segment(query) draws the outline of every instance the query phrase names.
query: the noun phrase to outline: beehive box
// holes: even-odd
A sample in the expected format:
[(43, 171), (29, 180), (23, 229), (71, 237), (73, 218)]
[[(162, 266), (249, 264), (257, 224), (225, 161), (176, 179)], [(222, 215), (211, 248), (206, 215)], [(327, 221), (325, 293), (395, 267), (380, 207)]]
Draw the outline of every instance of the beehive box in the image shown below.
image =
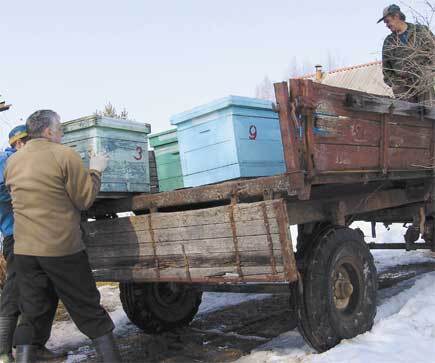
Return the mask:
[(172, 129), (159, 133), (149, 135), (149, 140), (150, 144), (154, 149), (156, 159), (158, 179), (159, 179), (159, 191), (168, 191), (183, 188), (183, 179), (176, 129)]
[(177, 132), (183, 176), (184, 186), (189, 187), (214, 183), (237, 178), (267, 176), (279, 174), (285, 172), (283, 152), (278, 115), (272, 109), (272, 102), (253, 98), (230, 96), (171, 117), (171, 123), (177, 126)]
[(150, 125), (127, 120), (118, 119), (101, 116), (89, 116), (62, 123), (64, 134), (62, 141), (63, 144), (73, 147), (80, 155), (86, 167), (89, 167), (89, 158), (92, 153), (106, 152), (110, 160), (107, 168), (104, 172), (102, 178), (101, 193), (150, 192), (150, 183), (148, 149), (148, 143), (147, 136), (150, 132)]

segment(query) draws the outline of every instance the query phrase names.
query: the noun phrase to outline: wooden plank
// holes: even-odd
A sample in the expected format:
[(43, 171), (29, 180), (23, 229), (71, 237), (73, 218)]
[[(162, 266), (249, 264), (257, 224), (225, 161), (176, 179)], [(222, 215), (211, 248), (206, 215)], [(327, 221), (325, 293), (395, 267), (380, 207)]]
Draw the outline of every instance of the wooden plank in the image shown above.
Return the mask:
[(425, 122), (421, 114), (424, 113), (424, 117), (431, 120), (435, 120), (435, 108), (422, 107), (421, 105), (365, 93), (358, 91), (326, 85), (309, 80), (297, 79), (291, 79), (290, 83), (298, 83), (298, 87), (302, 90), (312, 87), (313, 91), (310, 98), (304, 98), (304, 92), (300, 92), (297, 96), (302, 106), (306, 104), (311, 106), (315, 105), (317, 111), (333, 115), (337, 115), (376, 121), (379, 119), (379, 115), (391, 113), (394, 117), (406, 119), (416, 122)]
[(132, 206), (132, 210), (141, 210), (153, 207), (164, 207), (196, 204), (211, 201), (229, 201), (236, 196), (240, 199), (247, 198), (251, 198), (255, 196), (262, 196), (266, 193), (279, 193), (290, 196), (297, 194), (287, 175), (276, 175), (278, 176), (264, 177), (255, 179), (231, 181), (218, 184), (185, 189), (169, 192), (160, 193), (157, 195), (142, 195), (133, 197)]
[(321, 116), (315, 120), (315, 126), (317, 130), (315, 133), (315, 143), (332, 144), (354, 145), (367, 146), (379, 146), (380, 140), (380, 126), (379, 122), (346, 118)]
[[(223, 269), (219, 267), (214, 268), (196, 268), (190, 270), (191, 280), (187, 280), (184, 268), (173, 269), (161, 271), (161, 275), (159, 280), (157, 280), (152, 270), (140, 268), (126, 268), (94, 269), (93, 272), (96, 280), (103, 281), (124, 281), (128, 282), (135, 281), (145, 281), (149, 282), (154, 281), (195, 282), (212, 283), (241, 282), (235, 268), (231, 268)], [(270, 266), (257, 266), (255, 267), (247, 267), (243, 268), (244, 276), (246, 282), (252, 282), (273, 281), (288, 282), (283, 272), (283, 267), (277, 267), (278, 271), (277, 275), (272, 275)]]
[[(233, 246), (232, 237), (220, 238), (194, 240), (183, 240), (167, 242), (158, 242), (156, 245), (156, 254), (160, 256), (167, 254), (172, 254), (181, 253), (182, 249), (181, 246), (184, 246), (186, 253), (216, 253), (233, 250)], [(87, 240), (86, 244), (88, 251), (97, 251), (102, 256), (119, 256), (119, 257), (131, 255), (149, 255), (153, 254), (153, 249), (152, 242), (140, 240), (136, 242), (126, 239), (121, 238), (114, 241), (100, 240)], [(239, 236), (239, 250), (243, 252), (257, 249), (260, 250), (265, 249), (269, 243), (267, 236), (262, 235), (256, 236)], [(271, 241), (273, 250), (280, 249), (280, 242), (278, 234), (271, 234)]]
[(314, 160), (317, 171), (337, 171), (373, 169), (377, 169), (379, 166), (379, 147), (347, 145), (321, 144), (316, 144), (315, 147)]
[[(149, 229), (148, 223), (148, 218), (152, 218), (153, 229), (159, 229), (176, 228), (184, 226), (195, 226), (224, 223), (230, 223), (230, 206), (214, 207), (206, 209), (167, 213), (154, 213), (150, 215), (144, 215), (113, 219), (104, 219), (82, 224), (82, 228), (89, 234), (102, 233), (124, 232), (145, 230)], [(260, 203), (238, 204), (238, 208), (234, 212), (234, 217), (236, 222), (240, 222), (258, 220), (263, 220), (262, 202)], [(271, 204), (266, 204), (266, 211), (268, 218), (275, 218), (275, 212)]]
[(380, 168), (383, 174), (387, 174), (389, 166), (389, 156), (388, 149), (390, 141), (390, 127), (389, 123), (392, 115), (386, 114), (382, 114), (381, 117), (381, 129), (380, 148), (379, 152), (380, 156)]
[[(230, 224), (224, 223), (219, 224), (214, 224), (195, 226), (188, 226), (175, 228), (163, 229), (142, 230), (130, 232), (110, 233), (90, 235), (85, 237), (87, 244), (113, 245), (116, 241), (125, 241), (130, 244), (142, 242), (151, 242), (154, 240), (156, 244), (163, 242), (175, 242), (195, 240), (201, 240), (221, 238), (233, 238), (233, 232)], [(236, 222), (237, 236), (251, 236), (266, 235), (268, 231), (260, 219), (246, 222)], [(270, 234), (278, 234), (278, 228), (276, 220), (269, 220)]]
[(425, 107), (419, 104), (404, 101), (375, 95), (353, 90), (326, 85), (314, 82), (310, 80), (297, 80), (303, 82), (304, 87), (310, 87), (310, 83), (315, 91), (315, 98), (326, 102), (333, 106), (334, 111), (341, 115), (340, 109), (345, 108), (350, 111), (366, 115), (370, 114), (391, 114), (393, 116), (401, 116), (414, 118), (417, 122), (423, 118), (435, 120), (435, 107)]
[(432, 128), (426, 128), (414, 126), (414, 127), (397, 123), (389, 122), (390, 133), (390, 137), (389, 148), (400, 148), (429, 149), (431, 146), (432, 132)]
[[(104, 257), (94, 254), (89, 254), (90, 261), (92, 261), (93, 268), (115, 267), (125, 267), (146, 268), (150, 269), (154, 268), (154, 256), (126, 256), (121, 258), (111, 257)], [(197, 254), (189, 254), (188, 259), (189, 269), (197, 268), (220, 267), (226, 268), (234, 266), (236, 262), (232, 253), (225, 252), (206, 255), (201, 253)], [(241, 267), (265, 266), (269, 264), (269, 251), (245, 251), (240, 257), (240, 263)], [(160, 271), (165, 269), (182, 268), (185, 266), (184, 254), (178, 254), (176, 255), (165, 255), (159, 259), (159, 267)], [(282, 267), (283, 263), (281, 255), (277, 255), (277, 265)]]
[(430, 149), (404, 148), (389, 148), (388, 152), (389, 156), (389, 162), (390, 168), (397, 169), (413, 169), (415, 170), (420, 169), (425, 166), (430, 167), (433, 163), (431, 159), (431, 154)]
[(299, 153), (298, 146), (299, 140), (298, 142), (294, 117), (290, 108), (289, 97), (289, 91), (287, 82), (281, 82), (274, 85), (280, 121), (280, 128), (284, 151), (284, 157), (286, 165), (286, 171), (291, 172), (300, 171)]
[(297, 270), (295, 256), (294, 257), (292, 242), (289, 227), (289, 219), (288, 212), (286, 206), (283, 201), (276, 201), (274, 204), (277, 216), (277, 220), (279, 228), (279, 233), (281, 245), (281, 252), (285, 273), (288, 281), (298, 281), (298, 272)]
[(435, 120), (435, 107), (425, 107), (423, 105), (385, 97), (376, 97), (367, 93), (351, 92), (346, 92), (346, 103), (344, 105), (356, 111), (367, 111), (380, 114), (386, 114), (415, 117), (417, 121), (424, 118)]

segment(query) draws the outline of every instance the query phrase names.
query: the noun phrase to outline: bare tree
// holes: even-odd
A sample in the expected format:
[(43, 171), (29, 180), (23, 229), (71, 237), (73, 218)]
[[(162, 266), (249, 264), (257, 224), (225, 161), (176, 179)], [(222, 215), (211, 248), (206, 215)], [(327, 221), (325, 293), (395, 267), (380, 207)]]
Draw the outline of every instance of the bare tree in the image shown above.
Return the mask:
[(301, 76), (301, 73), (298, 61), (296, 56), (294, 56), (290, 62), (288, 68), (287, 75), (286, 73), (285, 77), (290, 78), (295, 78)]
[(301, 66), (302, 74), (309, 74), (313, 73), (315, 68), (313, 64), (310, 60), (306, 59), (304, 59), (304, 61), (302, 63), (302, 68)]
[(117, 113), (116, 108), (110, 103), (112, 102), (108, 102), (104, 107), (105, 108), (101, 111), (97, 110), (94, 112), (94, 115), (99, 116), (103, 116), (121, 119), (127, 119), (128, 115), (128, 111), (124, 108), (120, 114)]
[(257, 98), (274, 101), (274, 90), (273, 85), (271, 81), (268, 76), (265, 76), (261, 82), (256, 86), (255, 97)]
[(328, 51), (327, 56), (326, 64), (327, 68), (327, 71), (330, 72), (344, 66), (344, 62), (342, 57), (337, 53), (333, 53), (330, 51)]

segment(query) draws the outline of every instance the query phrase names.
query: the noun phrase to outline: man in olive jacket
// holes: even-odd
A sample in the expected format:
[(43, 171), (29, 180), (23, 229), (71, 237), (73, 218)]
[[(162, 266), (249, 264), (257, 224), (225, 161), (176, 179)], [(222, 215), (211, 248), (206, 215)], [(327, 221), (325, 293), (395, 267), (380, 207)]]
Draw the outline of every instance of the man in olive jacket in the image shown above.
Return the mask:
[(433, 106), (435, 99), (434, 95), (435, 65), (435, 42), (433, 34), (427, 26), (405, 22), (406, 17), (402, 12), (399, 6), (393, 4), (384, 9), (383, 16), (378, 22), (383, 21), (391, 32), (385, 39), (383, 46), (382, 55), (384, 82), (392, 88), (395, 97), (411, 102), (418, 102), (423, 103), (429, 106)]
[(60, 144), (63, 135), (59, 115), (52, 110), (43, 110), (34, 112), (28, 119), (26, 125), (31, 139), (21, 151), (10, 157), (5, 172), (5, 182), (11, 193), (15, 220), (14, 232), (15, 240), (15, 254), (20, 300), (21, 319), (15, 333), (17, 361), (30, 362), (34, 359), (35, 349), (33, 342), (34, 330), (43, 313), (49, 306), (49, 292), (54, 288), (79, 330), (93, 340), (98, 353), (104, 362), (120, 362), (120, 357), (112, 333), (114, 326), (108, 314), (100, 305), (100, 296), (93, 277), (81, 235), (80, 225), (81, 213), (92, 205), (99, 191), (101, 174), (107, 165), (107, 157), (100, 155), (91, 158), (89, 170), (85, 168), (79, 155), (71, 148)]

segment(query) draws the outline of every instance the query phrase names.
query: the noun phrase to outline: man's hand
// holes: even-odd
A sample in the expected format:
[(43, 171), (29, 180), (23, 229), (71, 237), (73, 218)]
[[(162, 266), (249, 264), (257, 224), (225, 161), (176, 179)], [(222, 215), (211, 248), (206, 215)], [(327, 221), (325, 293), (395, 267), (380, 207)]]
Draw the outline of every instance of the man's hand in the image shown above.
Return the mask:
[(96, 170), (102, 173), (107, 167), (109, 159), (109, 158), (107, 154), (99, 153), (101, 154), (93, 155), (91, 156), (90, 161), (89, 168), (95, 170)]

